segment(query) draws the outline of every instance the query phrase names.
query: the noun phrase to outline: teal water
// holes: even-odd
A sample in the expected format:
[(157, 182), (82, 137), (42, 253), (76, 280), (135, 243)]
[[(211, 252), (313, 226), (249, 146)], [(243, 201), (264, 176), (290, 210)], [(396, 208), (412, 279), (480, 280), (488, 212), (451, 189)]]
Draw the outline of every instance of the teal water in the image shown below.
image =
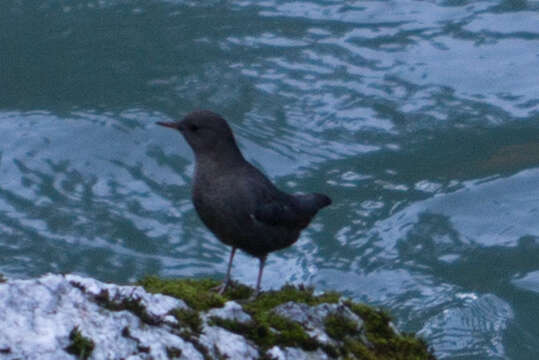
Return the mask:
[[(145, 275), (223, 277), (229, 252), (200, 224), (190, 201), (190, 184), (193, 167), (192, 153), (180, 136), (153, 124), (179, 118), (195, 108), (210, 108), (230, 120), (244, 154), (286, 191), (322, 191), (332, 197), (335, 204), (321, 212), (293, 247), (269, 256), (263, 283), (265, 289), (279, 287), (287, 282), (312, 284), (319, 289), (340, 289), (353, 298), (390, 309), (401, 328), (423, 335), (441, 359), (536, 359), (539, 342), (539, 26), (539, 1), (249, 1), (51, 1), (0, 1), (0, 273), (21, 279), (51, 272), (76, 272), (107, 281), (129, 282)], [(240, 253), (232, 273), (239, 281), (254, 285), (258, 261)]]

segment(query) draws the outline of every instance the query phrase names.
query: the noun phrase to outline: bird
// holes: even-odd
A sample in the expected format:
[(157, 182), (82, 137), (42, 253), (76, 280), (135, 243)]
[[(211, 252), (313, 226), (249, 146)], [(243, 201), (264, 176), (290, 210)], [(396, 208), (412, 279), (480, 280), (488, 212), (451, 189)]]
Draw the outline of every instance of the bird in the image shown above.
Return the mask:
[(230, 285), (232, 264), (237, 248), (260, 260), (254, 298), (259, 297), (262, 275), (268, 254), (288, 247), (297, 241), (302, 230), (307, 227), (319, 210), (331, 204), (332, 200), (327, 195), (319, 193), (302, 193), (290, 194), (280, 190), (258, 169), (245, 159), (240, 150), (230, 126), (222, 116), (209, 110), (199, 110), (189, 113), (181, 120), (169, 122), (156, 122), (161, 126), (179, 131), (193, 151), (195, 160), (195, 169), (192, 184), (192, 202), (199, 217), (208, 229), (223, 243), (231, 247), (226, 274), (223, 282), (215, 290), (222, 295)]

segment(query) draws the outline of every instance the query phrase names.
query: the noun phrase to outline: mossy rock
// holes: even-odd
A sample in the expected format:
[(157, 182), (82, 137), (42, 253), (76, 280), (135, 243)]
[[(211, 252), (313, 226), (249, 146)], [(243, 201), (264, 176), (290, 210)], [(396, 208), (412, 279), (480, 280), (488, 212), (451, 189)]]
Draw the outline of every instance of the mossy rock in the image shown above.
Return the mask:
[(106, 290), (102, 290), (99, 294), (94, 297), (95, 301), (106, 309), (114, 311), (120, 311), (125, 310), (129, 311), (140, 318), (144, 323), (151, 325), (158, 325), (160, 322), (160, 320), (150, 315), (147, 311), (145, 306), (141, 303), (141, 299), (135, 298), (122, 298), (120, 302), (117, 302), (116, 299), (111, 299), (109, 292)]
[(347, 299), (344, 304), (364, 321), (365, 334), (368, 341), (367, 343), (361, 341), (358, 337), (354, 337), (354, 326), (348, 319), (336, 318), (329, 316), (326, 319), (326, 333), (330, 336), (343, 342), (339, 352), (346, 358), (376, 360), (412, 360), (419, 359), (434, 360), (435, 358), (425, 341), (417, 337), (413, 334), (397, 333), (391, 325), (391, 318), (387, 312), (362, 304), (355, 303)]
[(246, 286), (237, 284), (233, 284), (230, 289), (222, 296), (210, 290), (221, 283), (213, 279), (161, 279), (155, 276), (148, 276), (138, 281), (137, 285), (143, 286), (145, 290), (151, 293), (159, 293), (182, 299), (189, 306), (195, 310), (203, 311), (218, 307), (222, 307), (226, 301), (247, 299), (253, 290)]
[[(257, 346), (262, 357), (272, 346), (287, 347), (297, 347), (307, 351), (314, 351), (320, 349), (326, 352), (330, 358), (380, 360), (431, 360), (436, 359), (424, 341), (411, 334), (401, 334), (394, 331), (390, 323), (391, 319), (387, 313), (369, 306), (342, 299), (338, 292), (329, 292), (316, 295), (313, 288), (301, 286), (285, 285), (280, 290), (264, 292), (254, 300), (248, 301), (254, 289), (235, 283), (222, 296), (210, 290), (219, 285), (219, 281), (211, 279), (161, 279), (152, 275), (141, 280), (137, 283), (150, 292), (164, 294), (184, 300), (192, 310), (174, 310), (173, 314), (179, 322), (190, 329), (192, 334), (200, 334), (203, 326), (198, 312), (224, 306), (225, 302), (232, 300), (238, 301), (242, 306), (243, 310), (251, 316), (252, 321), (241, 322), (215, 317), (209, 319), (208, 325), (219, 326), (248, 339)], [(323, 329), (329, 337), (333, 339), (333, 345), (322, 343), (308, 334), (307, 330), (299, 323), (278, 315), (273, 312), (276, 307), (287, 302), (303, 303), (312, 306), (328, 303), (339, 303), (345, 306), (364, 321), (364, 326), (359, 329), (356, 322), (344, 316), (333, 314), (326, 316)]]
[(202, 320), (198, 312), (194, 310), (190, 309), (174, 309), (171, 313), (178, 321), (181, 326), (185, 326), (192, 332), (199, 335), (202, 330), (203, 326)]

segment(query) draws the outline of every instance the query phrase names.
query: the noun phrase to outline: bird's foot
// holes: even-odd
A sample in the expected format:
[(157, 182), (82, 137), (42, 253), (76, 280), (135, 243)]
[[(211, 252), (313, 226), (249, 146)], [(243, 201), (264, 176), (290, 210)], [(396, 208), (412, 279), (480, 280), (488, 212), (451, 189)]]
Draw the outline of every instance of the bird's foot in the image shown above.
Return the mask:
[(223, 295), (224, 293), (227, 289), (230, 284), (230, 281), (225, 281), (223, 282), (217, 286), (210, 289), (210, 290), (215, 292), (219, 294), (219, 295)]

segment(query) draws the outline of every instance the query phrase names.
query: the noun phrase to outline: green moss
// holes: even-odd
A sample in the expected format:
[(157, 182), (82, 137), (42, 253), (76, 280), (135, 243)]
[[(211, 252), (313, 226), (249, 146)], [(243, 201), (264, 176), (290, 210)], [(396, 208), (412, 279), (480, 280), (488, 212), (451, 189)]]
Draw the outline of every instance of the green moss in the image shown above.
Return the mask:
[(174, 347), (167, 347), (166, 350), (168, 358), (177, 358), (181, 357), (182, 353), (182, 350), (178, 348)]
[(255, 290), (247, 286), (234, 281), (227, 289), (224, 294), (227, 300), (227, 301), (232, 300), (236, 301), (240, 301), (249, 299)]
[(147, 311), (145, 306), (141, 303), (141, 299), (135, 298), (123, 298), (119, 303), (110, 298), (109, 292), (107, 290), (103, 290), (94, 298), (96, 302), (107, 309), (114, 311), (119, 311), (126, 310), (131, 312), (137, 316), (145, 323), (151, 325), (158, 325), (160, 322), (160, 320), (150, 315)]
[(69, 338), (71, 342), (69, 346), (65, 348), (67, 352), (76, 356), (80, 359), (85, 360), (89, 358), (95, 346), (94, 342), (90, 339), (82, 335), (77, 325), (70, 331)]
[(213, 317), (212, 324), (223, 327), (235, 333), (240, 334), (251, 340), (260, 347), (264, 352), (275, 345), (284, 346), (299, 347), (307, 351), (313, 351), (320, 347), (319, 343), (307, 334), (301, 325), (295, 322), (274, 314), (271, 310), (277, 306), (287, 302), (292, 301), (299, 303), (305, 303), (312, 306), (324, 303), (336, 303), (339, 299), (340, 295), (336, 293), (326, 293), (318, 296), (314, 295), (313, 289), (300, 286), (285, 285), (280, 291), (272, 291), (261, 294), (258, 298), (243, 305), (243, 309), (252, 316), (253, 321), (245, 324)]
[[(390, 318), (388, 313), (346, 300), (344, 304), (365, 321), (364, 328), (359, 328), (355, 322), (341, 315), (334, 314), (327, 316), (324, 322), (326, 333), (336, 341), (337, 345), (322, 344), (310, 336), (300, 324), (275, 314), (272, 310), (277, 306), (290, 301), (314, 306), (324, 303), (337, 303), (341, 297), (339, 293), (331, 292), (315, 295), (313, 289), (301, 286), (285, 285), (282, 289), (263, 293), (253, 301), (240, 301), (243, 305), (243, 310), (250, 314), (252, 321), (243, 323), (212, 316), (208, 324), (225, 328), (230, 331), (244, 336), (258, 346), (262, 357), (268, 349), (276, 345), (283, 347), (299, 347), (307, 351), (322, 349), (332, 358), (376, 360), (432, 360), (434, 357), (424, 342), (411, 334), (396, 334), (389, 324)], [(174, 310), (170, 313), (175, 316), (181, 325), (186, 325), (182, 332), (190, 342), (197, 344), (197, 337), (202, 329), (202, 323), (198, 312), (217, 307), (222, 307), (227, 300), (246, 300), (254, 292), (251, 288), (235, 283), (222, 296), (210, 290), (219, 285), (219, 281), (211, 279), (183, 279), (165, 280), (152, 276), (141, 279), (138, 283), (151, 293), (161, 293), (179, 298), (185, 301), (193, 310)]]
[(179, 321), (180, 326), (185, 326), (189, 328), (193, 333), (199, 334), (202, 330), (202, 321), (200, 317), (198, 312), (190, 309), (178, 309), (171, 310), (171, 314)]
[(262, 313), (270, 310), (281, 304), (291, 301), (299, 303), (304, 303), (311, 306), (315, 306), (324, 303), (338, 303), (340, 296), (337, 292), (329, 292), (316, 296), (314, 292), (313, 288), (300, 286), (286, 285), (277, 291), (271, 291), (263, 293), (255, 300), (245, 305), (244, 308), (247, 312), (254, 314)]
[[(361, 336), (361, 330), (356, 322), (340, 314), (330, 314), (325, 318), (324, 325), (326, 333), (332, 338), (338, 341), (340, 345), (332, 349), (339, 355), (344, 356), (345, 359), (358, 359), (373, 360), (377, 359), (372, 351), (363, 342)], [(334, 354), (333, 357), (337, 357)]]
[(275, 345), (284, 346), (299, 347), (305, 350), (309, 351), (317, 349), (319, 345), (314, 339), (309, 336), (299, 324), (280, 316), (274, 315), (262, 315), (263, 319), (259, 316), (252, 321), (247, 323), (241, 323), (229, 320), (213, 317), (210, 324), (222, 327), (230, 331), (241, 335), (254, 342), (264, 352)]
[[(234, 282), (222, 296), (211, 290), (221, 283), (213, 279), (162, 279), (155, 276), (148, 276), (138, 281), (137, 284), (144, 287), (146, 291), (153, 293), (159, 293), (175, 297), (183, 300), (192, 308), (196, 310), (203, 311), (217, 307), (222, 307), (226, 301), (233, 300), (246, 300), (252, 295), (253, 291), (250, 287)], [(285, 285), (280, 291), (272, 291), (261, 294), (255, 301), (251, 302), (246, 305), (248, 311), (258, 312), (260, 310), (268, 310), (278, 305), (289, 301), (293, 301), (310, 305), (316, 305), (322, 303), (333, 303), (338, 302), (340, 295), (335, 292), (328, 292), (315, 297), (313, 288), (299, 286)]]
[[(380, 358), (368, 347), (360, 341), (348, 339), (344, 341), (343, 345), (339, 350), (344, 353), (347, 359), (375, 360), (380, 360)], [(423, 359), (420, 357), (414, 358), (418, 360)]]
[(153, 293), (160, 293), (181, 299), (187, 303), (187, 305), (196, 310), (207, 310), (216, 307), (222, 307), (227, 299), (222, 296), (210, 290), (215, 287), (220, 283), (216, 280), (210, 279), (170, 279), (172, 280), (163, 279), (153, 276), (148, 276), (137, 282), (137, 284), (143, 286), (146, 291)]
[(393, 329), (389, 325), (391, 318), (388, 313), (378, 309), (374, 309), (366, 305), (354, 303), (348, 300), (346, 304), (350, 309), (364, 320), (368, 339), (376, 342), (377, 338), (390, 338), (395, 336)]
[(388, 360), (417, 360), (421, 359), (430, 360), (436, 359), (425, 342), (421, 339), (412, 334), (397, 334), (389, 324), (391, 320), (390, 316), (385, 312), (381, 310), (374, 309), (366, 305), (347, 301), (345, 304), (355, 313), (364, 320), (365, 334), (371, 345), (368, 349), (363, 343), (358, 340), (346, 339), (344, 346), (345, 352), (353, 354), (357, 357), (369, 359)]
[(357, 323), (350, 319), (344, 316), (336, 314), (329, 314), (325, 319), (324, 324), (326, 333), (331, 337), (338, 340), (342, 340), (347, 336), (356, 335), (358, 332)]

